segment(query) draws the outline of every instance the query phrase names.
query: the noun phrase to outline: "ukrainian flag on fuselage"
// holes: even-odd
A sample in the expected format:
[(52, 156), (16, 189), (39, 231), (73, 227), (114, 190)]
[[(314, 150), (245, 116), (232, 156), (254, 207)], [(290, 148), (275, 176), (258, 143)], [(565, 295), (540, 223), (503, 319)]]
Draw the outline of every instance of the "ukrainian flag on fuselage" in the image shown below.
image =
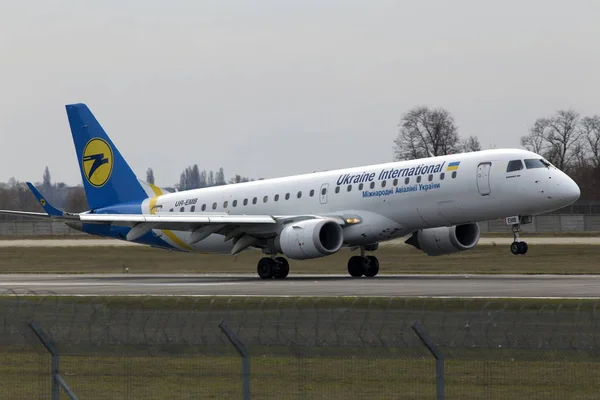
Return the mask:
[(460, 162), (461, 161), (455, 161), (457, 162), (452, 162), (448, 164), (447, 171), (454, 171), (458, 169)]

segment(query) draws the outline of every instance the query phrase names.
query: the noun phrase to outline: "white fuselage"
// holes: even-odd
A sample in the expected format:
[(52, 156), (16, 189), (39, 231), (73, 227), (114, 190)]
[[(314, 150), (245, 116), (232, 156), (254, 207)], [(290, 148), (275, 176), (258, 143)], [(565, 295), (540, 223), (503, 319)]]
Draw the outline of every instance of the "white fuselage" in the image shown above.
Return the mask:
[[(344, 228), (344, 244), (349, 245), (370, 244), (405, 236), (419, 229), (491, 220), (517, 215), (533, 215), (551, 211), (569, 205), (579, 197), (579, 188), (567, 175), (552, 166), (539, 166), (540, 155), (523, 150), (491, 150), (338, 170), (185, 191), (161, 195), (144, 201), (142, 208), (144, 213), (239, 214), (252, 215), (293, 216), (306, 215), (356, 217), (362, 222)], [(228, 253), (232, 246), (231, 242), (225, 242), (222, 235), (212, 235), (198, 243), (190, 244), (190, 232), (182, 231), (165, 232), (155, 229), (156, 234), (177, 248), (194, 251)], [(522, 169), (508, 171), (509, 162), (517, 160), (522, 161)], [(537, 160), (528, 169), (524, 160)]]

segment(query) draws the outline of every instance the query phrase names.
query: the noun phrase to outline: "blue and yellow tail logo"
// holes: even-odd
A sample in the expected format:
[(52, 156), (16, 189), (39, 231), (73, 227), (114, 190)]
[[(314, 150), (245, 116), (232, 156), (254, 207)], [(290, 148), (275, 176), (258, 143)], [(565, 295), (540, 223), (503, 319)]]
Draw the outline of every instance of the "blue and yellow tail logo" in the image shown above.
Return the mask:
[(104, 186), (111, 176), (114, 162), (113, 153), (111, 147), (105, 140), (98, 138), (93, 138), (86, 144), (83, 152), (82, 163), (83, 171), (87, 181), (93, 186), (98, 188)]
[(457, 162), (452, 162), (448, 164), (447, 171), (454, 171), (458, 169), (460, 162), (461, 161), (455, 161)]

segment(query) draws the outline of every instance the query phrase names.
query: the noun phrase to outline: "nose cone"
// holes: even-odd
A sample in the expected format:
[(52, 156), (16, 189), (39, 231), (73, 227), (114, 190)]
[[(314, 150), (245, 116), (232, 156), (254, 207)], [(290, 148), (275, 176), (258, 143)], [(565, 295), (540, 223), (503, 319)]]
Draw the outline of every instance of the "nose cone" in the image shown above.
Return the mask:
[(560, 196), (561, 200), (564, 200), (566, 206), (571, 204), (578, 200), (580, 196), (580, 189), (576, 182), (569, 177), (565, 175), (561, 181), (559, 188)]

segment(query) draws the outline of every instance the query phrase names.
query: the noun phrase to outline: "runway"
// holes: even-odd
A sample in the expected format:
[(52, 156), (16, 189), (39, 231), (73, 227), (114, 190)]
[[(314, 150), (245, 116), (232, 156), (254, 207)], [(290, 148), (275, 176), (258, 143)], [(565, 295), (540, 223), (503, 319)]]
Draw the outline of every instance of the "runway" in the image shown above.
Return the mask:
[(260, 280), (254, 274), (166, 275), (87, 274), (83, 275), (0, 275), (0, 292), (19, 294), (29, 293), (88, 296), (94, 295), (165, 295), (216, 296), (378, 296), (417, 297), (461, 297), (484, 298), (600, 298), (600, 276), (580, 275), (384, 275), (373, 278), (354, 279), (344, 275), (292, 275), (284, 280)]
[[(104, 247), (141, 246), (138, 244), (121, 240), (109, 239), (99, 239), (82, 237), (75, 239), (20, 239), (0, 240), (0, 247)], [(600, 237), (528, 237), (524, 233), (521, 238), (531, 245), (600, 245)], [(481, 237), (477, 245), (508, 245), (513, 242), (512, 235), (507, 233), (506, 237)], [(380, 246), (384, 247), (407, 246), (402, 238), (380, 243)]]

